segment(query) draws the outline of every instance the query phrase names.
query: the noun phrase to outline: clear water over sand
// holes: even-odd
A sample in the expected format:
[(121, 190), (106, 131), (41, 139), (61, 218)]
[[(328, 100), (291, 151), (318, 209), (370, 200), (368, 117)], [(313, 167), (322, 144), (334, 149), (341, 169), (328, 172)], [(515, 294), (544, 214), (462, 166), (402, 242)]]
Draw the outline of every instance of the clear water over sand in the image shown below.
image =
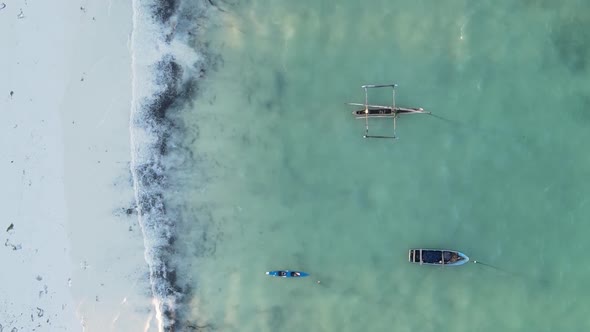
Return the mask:
[[(187, 243), (184, 265), (192, 277), (191, 317), (219, 331), (506, 331), (580, 331), (590, 329), (590, 319), (587, 314), (590, 292), (584, 285), (590, 276), (588, 249), (590, 198), (588, 191), (590, 163), (587, 146), (590, 136), (589, 45), (590, 18), (587, 3), (580, 1), (481, 1), (310, 1), (251, 0), (235, 6), (226, 6), (219, 26), (211, 31), (211, 47), (224, 57), (220, 67), (201, 84), (206, 87), (191, 111), (182, 115), (191, 132), (186, 139), (199, 165), (175, 175), (186, 186), (176, 196), (185, 202), (182, 243)], [(353, 118), (346, 102), (363, 102), (362, 84), (398, 83), (397, 105), (425, 108), (437, 116), (403, 116), (398, 122), (398, 140), (363, 140), (364, 122)], [(407, 250), (415, 247), (456, 249), (497, 269), (475, 264), (454, 268), (425, 267), (407, 263)], [(313, 274), (308, 279), (290, 280), (266, 277), (263, 272), (275, 269), (299, 269)], [(370, 122), (373, 134), (392, 134), (392, 121), (378, 120)], [(369, 92), (373, 103), (390, 103), (390, 90)]]

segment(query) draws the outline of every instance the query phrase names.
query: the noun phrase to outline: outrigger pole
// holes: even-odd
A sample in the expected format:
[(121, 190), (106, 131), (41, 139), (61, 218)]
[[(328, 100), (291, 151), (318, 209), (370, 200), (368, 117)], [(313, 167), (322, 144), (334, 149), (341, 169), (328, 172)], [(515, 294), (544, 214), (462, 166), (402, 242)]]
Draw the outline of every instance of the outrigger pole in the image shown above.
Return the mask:
[(368, 129), (369, 131), (368, 122), (368, 113), (369, 115), (368, 106), (368, 97), (367, 86), (363, 86), (365, 93), (365, 114), (366, 126), (365, 135), (362, 137), (367, 138), (368, 136)]
[[(393, 139), (397, 139), (395, 134), (396, 126), (396, 121), (397, 113), (395, 113), (395, 88), (398, 84), (388, 84), (386, 85), (364, 85), (360, 86), (365, 90), (365, 114), (366, 126), (365, 135), (363, 135), (363, 138), (378, 138)], [(380, 88), (382, 87), (392, 87), (392, 96), (393, 94), (392, 100), (393, 104), (392, 105), (392, 110), (394, 113), (393, 117), (394, 125), (394, 136), (370, 135), (368, 133), (369, 129), (368, 128), (368, 116), (369, 112), (368, 107), (368, 93), (367, 88)]]

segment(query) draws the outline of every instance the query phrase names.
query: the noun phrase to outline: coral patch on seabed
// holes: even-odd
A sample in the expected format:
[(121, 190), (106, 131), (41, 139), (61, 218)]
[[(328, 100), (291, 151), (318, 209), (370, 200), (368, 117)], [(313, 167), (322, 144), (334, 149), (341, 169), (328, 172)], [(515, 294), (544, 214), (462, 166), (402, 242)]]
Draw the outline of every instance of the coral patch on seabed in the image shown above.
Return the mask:
[(581, 74), (586, 71), (590, 57), (590, 46), (588, 43), (590, 36), (590, 19), (584, 14), (573, 17), (567, 20), (560, 21), (555, 29), (552, 33), (552, 42), (564, 64), (574, 73)]

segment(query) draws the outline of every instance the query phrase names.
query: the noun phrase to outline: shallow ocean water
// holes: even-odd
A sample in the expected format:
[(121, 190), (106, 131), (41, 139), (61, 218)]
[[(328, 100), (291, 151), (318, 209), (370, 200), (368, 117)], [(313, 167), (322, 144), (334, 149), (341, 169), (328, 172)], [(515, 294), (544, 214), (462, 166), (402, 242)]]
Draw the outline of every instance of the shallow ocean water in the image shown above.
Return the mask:
[[(590, 203), (587, 186), (590, 175), (590, 162), (586, 145), (590, 137), (588, 76), (590, 16), (585, 2), (433, 1), (299, 1), (253, 0), (225, 6), (218, 25), (210, 29), (208, 44), (224, 59), (202, 83), (203, 91), (183, 120), (189, 131), (185, 141), (198, 162), (193, 169), (182, 169), (174, 178), (183, 185), (177, 195), (184, 203), (180, 242), (186, 244), (183, 263), (192, 280), (191, 318), (218, 331), (275, 331), (279, 329), (317, 331), (578, 331), (590, 329), (590, 319), (586, 314), (590, 293), (583, 285), (590, 275), (587, 234)], [(362, 84), (398, 83), (396, 102), (401, 106), (426, 108), (435, 115), (402, 116), (397, 123), (398, 140), (363, 140), (364, 121), (354, 119), (346, 102), (363, 102)], [(456, 268), (418, 266), (407, 262), (407, 250), (420, 247), (455, 249), (494, 267), (472, 264)], [(278, 269), (299, 269), (313, 274), (308, 278), (289, 280), (266, 277), (263, 272)], [(391, 135), (393, 123), (387, 119), (370, 121), (371, 134)], [(371, 103), (390, 104), (390, 89), (369, 91)]]

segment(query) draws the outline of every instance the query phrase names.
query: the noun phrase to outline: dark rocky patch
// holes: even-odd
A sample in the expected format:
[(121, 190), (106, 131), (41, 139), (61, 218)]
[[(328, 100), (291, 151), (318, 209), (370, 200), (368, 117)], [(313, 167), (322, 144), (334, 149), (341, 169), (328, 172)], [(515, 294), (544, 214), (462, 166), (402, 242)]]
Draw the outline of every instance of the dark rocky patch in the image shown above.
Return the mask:
[(590, 61), (590, 45), (588, 41), (590, 38), (590, 17), (584, 14), (576, 17), (559, 22), (557, 28), (553, 31), (552, 40), (559, 56), (566, 66), (574, 73), (580, 73), (586, 70), (588, 66), (588, 61)]
[[(166, 117), (166, 113), (171, 110), (171, 108), (176, 101), (176, 97), (178, 96), (178, 87), (182, 74), (182, 67), (177, 63), (172, 55), (167, 55), (156, 64), (156, 81), (160, 83), (164, 86), (164, 91), (157, 96), (153, 102), (147, 107), (148, 111), (148, 115), (152, 117), (158, 124), (164, 124)], [(170, 125), (170, 123), (166, 123), (165, 124)]]
[(576, 122), (583, 123), (587, 124), (590, 123), (590, 96), (586, 95), (581, 95), (576, 98), (580, 101), (574, 106), (569, 108), (568, 111)]
[(203, 209), (197, 213), (201, 216), (199, 216), (198, 221), (198, 226), (201, 230), (200, 231), (199, 240), (195, 242), (193, 255), (196, 257), (209, 257), (214, 256), (217, 248), (217, 243), (223, 235), (223, 233), (219, 231), (218, 227), (216, 227), (215, 222), (209, 210)]
[(175, 14), (179, 6), (179, 0), (162, 0), (155, 2), (151, 9), (153, 14), (153, 17), (157, 18), (160, 23), (165, 23), (169, 21), (171, 17)]
[(268, 110), (273, 110), (274, 106), (275, 108), (275, 102), (273, 100), (269, 100), (263, 103), (264, 108), (266, 108)]
[(285, 314), (283, 309), (279, 306), (273, 306), (270, 310), (269, 326), (272, 331), (279, 331), (284, 327), (286, 318), (285, 319)]
[(192, 324), (188, 324), (187, 327), (188, 331), (208, 332), (215, 331), (217, 330), (210, 324), (200, 325)]
[(152, 162), (144, 164), (137, 166), (137, 172), (139, 175), (139, 182), (142, 188), (162, 187), (166, 187), (166, 176), (162, 174), (164, 173), (164, 168), (158, 160), (153, 160)]
[(276, 93), (278, 98), (282, 98), (286, 89), (286, 84), (287, 84), (286, 80), (285, 75), (282, 71), (278, 70), (275, 70), (274, 77), (274, 82)]
[(226, 10), (225, 10), (214, 2), (213, 0), (207, 0), (210, 5), (215, 8), (219, 10), (219, 11), (226, 12)]
[(132, 207), (124, 209), (125, 214), (128, 216), (129, 216), (136, 213), (137, 212), (136, 207)]

